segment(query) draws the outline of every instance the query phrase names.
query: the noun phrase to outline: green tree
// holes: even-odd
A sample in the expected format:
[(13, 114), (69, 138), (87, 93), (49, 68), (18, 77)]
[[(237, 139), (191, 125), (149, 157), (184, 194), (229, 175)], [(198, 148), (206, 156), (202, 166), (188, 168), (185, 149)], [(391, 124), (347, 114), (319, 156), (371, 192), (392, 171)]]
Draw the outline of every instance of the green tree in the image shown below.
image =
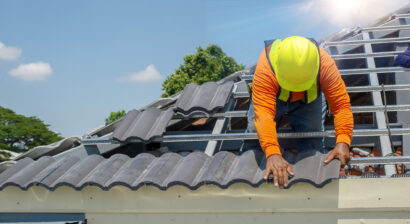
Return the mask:
[(187, 84), (194, 82), (199, 85), (200, 85), (208, 81), (217, 81), (239, 70), (244, 69), (244, 65), (238, 65), (234, 59), (226, 55), (219, 46), (211, 44), (204, 49), (198, 46), (196, 54), (189, 54), (184, 57), (184, 63), (162, 83), (162, 91), (163, 89), (162, 97), (168, 97), (184, 89)]
[(105, 119), (105, 124), (107, 125), (117, 120), (126, 115), (126, 112), (123, 110), (122, 110), (115, 112), (111, 112), (108, 118)]
[(0, 162), (6, 161), (10, 159), (11, 155), (10, 153), (4, 151), (0, 151)]
[(45, 145), (53, 143), (62, 139), (60, 135), (48, 129), (49, 125), (44, 123), (39, 119), (35, 117), (26, 117), (22, 115), (17, 114), (13, 111), (6, 108), (0, 107), (0, 149), (6, 149), (12, 151), (21, 152), (32, 148), (41, 145)]

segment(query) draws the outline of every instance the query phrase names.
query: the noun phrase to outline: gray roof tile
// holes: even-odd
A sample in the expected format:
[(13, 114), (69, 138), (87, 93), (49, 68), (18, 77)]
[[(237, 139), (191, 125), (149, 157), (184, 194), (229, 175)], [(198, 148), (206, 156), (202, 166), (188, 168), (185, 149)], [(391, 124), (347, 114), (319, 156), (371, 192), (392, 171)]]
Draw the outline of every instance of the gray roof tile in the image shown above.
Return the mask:
[(229, 81), (222, 84), (219, 84), (215, 82), (207, 82), (199, 86), (194, 83), (188, 84), (183, 91), (182, 95), (180, 96), (175, 104), (176, 110), (178, 113), (188, 116), (193, 112), (197, 112), (197, 111), (209, 113), (213, 113), (220, 109), (224, 107), (228, 100), (231, 94), (234, 83), (233, 81)]
[(164, 111), (160, 109), (154, 108), (149, 108), (143, 112), (136, 110), (130, 110), (127, 114), (122, 120), (118, 127), (113, 131), (112, 139), (117, 140), (121, 142), (125, 142), (131, 139), (137, 139), (147, 143), (151, 141), (156, 137), (162, 136), (164, 132), (167, 125), (174, 114), (173, 110), (168, 110)]
[[(202, 185), (211, 184), (226, 188), (237, 182), (243, 182), (255, 187), (265, 182), (263, 178), (265, 171), (266, 160), (262, 151), (255, 151), (251, 150), (239, 156), (229, 152), (220, 152), (211, 157), (201, 152), (195, 152), (184, 157), (175, 153), (167, 153), (158, 158), (148, 154), (140, 154), (133, 158), (120, 154), (116, 154), (107, 159), (97, 155), (92, 155), (82, 159), (70, 156), (58, 161), (51, 157), (43, 157), (36, 161), (29, 158), (25, 158), (19, 161), (0, 175), (0, 190), (9, 185), (17, 186), (24, 190), (34, 185), (39, 185), (51, 190), (61, 186), (69, 186), (80, 191), (85, 186), (94, 185), (106, 190), (117, 185), (122, 185), (134, 190), (143, 185), (152, 185), (164, 190), (173, 185), (182, 185), (194, 190)], [(322, 164), (326, 155), (316, 152), (303, 152), (296, 155), (287, 152), (283, 154), (292, 165), (295, 175), (290, 181), (289, 186), (299, 182), (308, 182), (315, 186), (320, 187), (339, 176), (340, 162), (336, 160), (325, 166)]]
[(128, 160), (110, 180), (106, 185), (107, 188), (109, 188), (116, 185), (120, 185), (129, 186), (127, 187), (135, 186), (135, 184), (138, 178), (146, 171), (148, 166), (157, 158), (151, 154), (148, 154), (144, 153)]
[[(53, 188), (64, 185), (68, 185), (72, 187), (79, 188), (83, 187), (82, 186), (82, 180), (89, 175), (92, 170), (97, 167), (100, 163), (104, 161), (104, 157), (97, 155), (92, 155), (86, 157), (77, 163), (72, 167), (68, 169), (65, 173), (50, 186), (48, 187)], [(97, 184), (93, 182), (89, 183), (95, 184)]]
[(44, 145), (35, 147), (24, 153), (23, 153), (15, 158), (15, 160), (19, 160), (26, 157), (31, 157), (29, 158), (35, 159), (39, 158), (42, 156), (46, 155), (50, 156), (58, 154), (72, 148), (73, 147), (81, 144), (81, 137), (78, 137), (75, 136), (71, 137), (65, 138), (57, 142), (48, 145)]

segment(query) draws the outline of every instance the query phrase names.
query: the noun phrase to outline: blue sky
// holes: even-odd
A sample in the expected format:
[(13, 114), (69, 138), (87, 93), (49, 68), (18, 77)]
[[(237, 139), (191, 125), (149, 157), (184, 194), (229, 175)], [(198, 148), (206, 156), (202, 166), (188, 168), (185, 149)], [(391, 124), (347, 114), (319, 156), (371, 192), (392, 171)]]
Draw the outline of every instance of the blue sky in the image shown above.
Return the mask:
[[(161, 97), (161, 82), (182, 63), (183, 56), (194, 52), (198, 46), (205, 46), (211, 43), (219, 45), (226, 53), (247, 66), (255, 64), (262, 49), (264, 40), (299, 35), (321, 39), (345, 27), (364, 25), (377, 18), (410, 2), (410, 0), (342, 0), (244, 1), (238, 0), (222, 1), (75, 1), (40, 1), (0, 0), (0, 106), (9, 108), (20, 114), (37, 117), (51, 125), (51, 129), (65, 136), (80, 135), (103, 124), (110, 111), (138, 109)], [(373, 13), (363, 13), (364, 9)]]

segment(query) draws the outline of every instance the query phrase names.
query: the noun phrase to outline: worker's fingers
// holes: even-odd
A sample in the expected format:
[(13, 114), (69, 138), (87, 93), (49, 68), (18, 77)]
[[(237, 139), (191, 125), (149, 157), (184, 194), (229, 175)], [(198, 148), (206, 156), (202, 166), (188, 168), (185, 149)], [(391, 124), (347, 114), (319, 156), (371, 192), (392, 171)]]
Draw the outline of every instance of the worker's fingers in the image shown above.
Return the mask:
[(283, 177), (284, 181), (284, 187), (287, 187), (288, 185), (288, 179), (287, 170), (284, 169), (284, 179)]
[(270, 173), (272, 172), (270, 168), (268, 167), (267, 166), (264, 178), (266, 180), (268, 180)]
[(335, 158), (335, 153), (334, 152), (336, 151), (332, 151), (328, 156), (324, 162), (326, 164), (327, 164)]
[(341, 161), (341, 166), (345, 166), (346, 164), (346, 158), (343, 156), (339, 156), (339, 160)]
[(341, 166), (345, 166), (346, 165), (346, 161), (344, 157), (342, 157), (340, 158)]
[(277, 188), (279, 185), (278, 183), (279, 183), (278, 179), (279, 179), (277, 170), (276, 169), (272, 169), (273, 173), (274, 180), (274, 184)]
[(278, 180), (279, 178), (278, 182), (279, 180), (279, 185), (281, 188), (284, 184), (284, 175), (285, 177), (284, 173), (285, 174), (283, 169), (281, 168), (279, 168), (278, 171), (278, 176), (279, 174)]
[(287, 171), (291, 176), (295, 176), (294, 175), (293, 171), (290, 165), (288, 165), (287, 170)]

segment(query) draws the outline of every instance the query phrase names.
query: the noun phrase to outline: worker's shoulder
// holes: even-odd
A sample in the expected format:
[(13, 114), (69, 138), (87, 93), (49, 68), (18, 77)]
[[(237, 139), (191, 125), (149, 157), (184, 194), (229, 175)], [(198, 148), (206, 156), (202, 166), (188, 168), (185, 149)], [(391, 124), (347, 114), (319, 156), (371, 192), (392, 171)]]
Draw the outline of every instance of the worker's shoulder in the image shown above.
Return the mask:
[(325, 60), (332, 59), (331, 57), (324, 49), (320, 48), (319, 47), (320, 51), (321, 60)]
[(262, 51), (259, 57), (259, 60), (258, 60), (255, 72), (255, 75), (258, 76), (262, 75), (264, 76), (266, 75), (271, 76), (272, 71), (267, 57), (266, 54), (265, 50), (262, 50)]
[(335, 67), (335, 62), (332, 58), (326, 51), (321, 48), (320, 47), (321, 67), (322, 71), (326, 71), (330, 69), (330, 70), (334, 70), (336, 66)]
[(331, 87), (333, 87), (331, 85), (337, 80), (341, 80), (341, 76), (338, 70), (337, 66), (335, 62), (332, 58), (326, 51), (321, 48), (320, 49), (321, 63), (320, 67), (321, 71), (320, 76), (320, 80), (322, 88)]

